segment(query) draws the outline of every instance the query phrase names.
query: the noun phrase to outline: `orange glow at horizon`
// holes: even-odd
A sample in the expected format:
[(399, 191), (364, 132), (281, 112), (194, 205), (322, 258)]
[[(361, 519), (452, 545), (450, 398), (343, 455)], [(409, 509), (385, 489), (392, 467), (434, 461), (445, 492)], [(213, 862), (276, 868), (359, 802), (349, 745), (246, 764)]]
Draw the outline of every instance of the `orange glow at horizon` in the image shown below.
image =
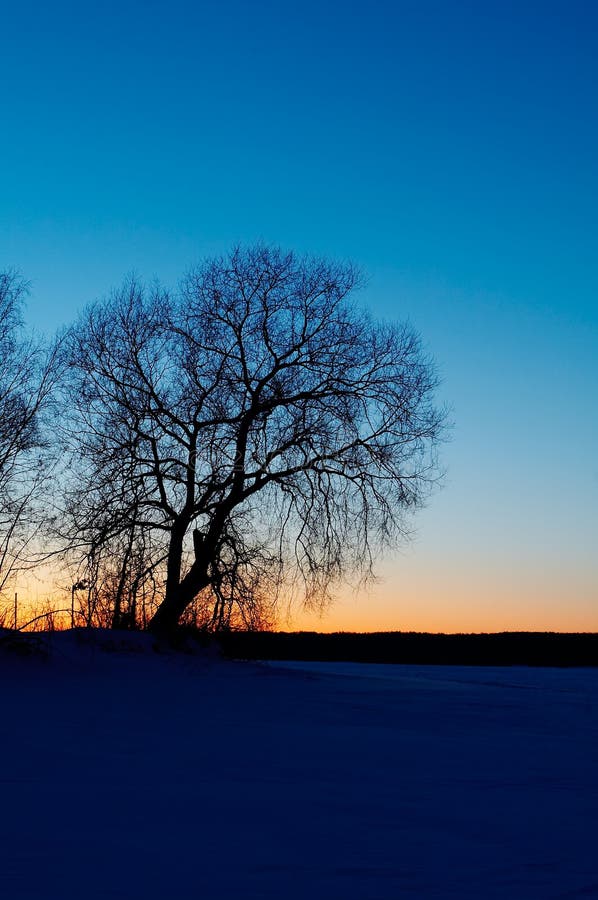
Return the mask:
[[(278, 630), (298, 630), (327, 632), (346, 631), (368, 632), (383, 631), (404, 631), (462, 633), (520, 631), (598, 632), (598, 606), (595, 587), (590, 573), (579, 573), (573, 578), (560, 574), (557, 567), (540, 573), (508, 570), (499, 573), (488, 567), (471, 567), (466, 573), (450, 566), (424, 568), (415, 556), (406, 555), (382, 565), (381, 578), (371, 586), (339, 589), (334, 603), (321, 614), (296, 605), (287, 611), (282, 603), (279, 614)], [(70, 608), (70, 592), (63, 586), (69, 579), (56, 573), (17, 584), (20, 625), (24, 623), (29, 612), (35, 614), (50, 604), (59, 609)], [(12, 625), (14, 593), (8, 591), (0, 605), (7, 624)]]
[(577, 581), (555, 577), (555, 573), (547, 572), (541, 577), (527, 573), (490, 573), (470, 571), (466, 574), (451, 572), (440, 573), (408, 571), (402, 574), (400, 564), (393, 573), (370, 588), (344, 592), (330, 608), (322, 613), (299, 609), (285, 622), (281, 621), (279, 627), (285, 629), (331, 632), (338, 631), (403, 631), (461, 633), (524, 631), (598, 632), (598, 608), (595, 585), (580, 575)]

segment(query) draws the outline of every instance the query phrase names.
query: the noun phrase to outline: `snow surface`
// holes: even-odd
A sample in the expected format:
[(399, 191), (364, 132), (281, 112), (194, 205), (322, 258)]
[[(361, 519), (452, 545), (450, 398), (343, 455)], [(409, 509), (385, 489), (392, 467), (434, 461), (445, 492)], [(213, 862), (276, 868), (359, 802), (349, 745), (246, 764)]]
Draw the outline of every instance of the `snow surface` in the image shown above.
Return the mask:
[(0, 719), (0, 897), (91, 900), (98, 898), (337, 898), (363, 900), (394, 898), (514, 898), (598, 898), (596, 835), (598, 816), (598, 670), (392, 666), (363, 664), (249, 663), (155, 652), (146, 636), (102, 647), (71, 634), (53, 636), (49, 659), (1, 654), (2, 704)]

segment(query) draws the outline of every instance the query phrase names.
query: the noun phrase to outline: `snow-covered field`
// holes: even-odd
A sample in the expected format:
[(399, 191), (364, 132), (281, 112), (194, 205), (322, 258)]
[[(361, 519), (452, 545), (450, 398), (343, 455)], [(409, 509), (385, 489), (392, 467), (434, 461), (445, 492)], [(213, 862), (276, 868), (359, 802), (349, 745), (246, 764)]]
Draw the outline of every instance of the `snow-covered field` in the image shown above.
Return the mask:
[(290, 663), (232, 663), (208, 657), (155, 654), (144, 636), (118, 652), (82, 645), (69, 635), (56, 635), (49, 661), (1, 656), (2, 704), (0, 719), (0, 897), (87, 900), (98, 898), (286, 898), (378, 900), (389, 898), (513, 898), (598, 898), (598, 670), (504, 669)]

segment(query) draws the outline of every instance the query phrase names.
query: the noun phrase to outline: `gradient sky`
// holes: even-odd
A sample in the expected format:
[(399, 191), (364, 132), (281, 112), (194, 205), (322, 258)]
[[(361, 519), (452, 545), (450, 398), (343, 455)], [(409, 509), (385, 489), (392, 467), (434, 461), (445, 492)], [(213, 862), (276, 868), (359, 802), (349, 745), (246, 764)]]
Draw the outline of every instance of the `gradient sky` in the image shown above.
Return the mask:
[(593, 2), (459, 2), (240, 2), (1, 2), (0, 267), (16, 267), (32, 282), (28, 321), (48, 334), (132, 271), (173, 284), (196, 260), (240, 242), (263, 240), (297, 250), (357, 261), (370, 276), (363, 300), (377, 316), (412, 320), (437, 362), (454, 423), (451, 443), (444, 448), (445, 486), (416, 517), (414, 540), (381, 566), (382, 580), (368, 592), (345, 592), (324, 619), (302, 615), (293, 624), (325, 630), (340, 628), (469, 631), (513, 629), (598, 630), (598, 5)]

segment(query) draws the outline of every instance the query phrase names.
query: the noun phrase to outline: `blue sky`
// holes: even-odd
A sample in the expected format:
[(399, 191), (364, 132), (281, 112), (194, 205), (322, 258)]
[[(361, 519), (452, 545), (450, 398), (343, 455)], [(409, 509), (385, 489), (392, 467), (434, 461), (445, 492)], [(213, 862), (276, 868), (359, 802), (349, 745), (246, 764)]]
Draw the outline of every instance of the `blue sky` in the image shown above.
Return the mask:
[(337, 606), (317, 627), (425, 627), (436, 631), (524, 627), (598, 630), (598, 411), (598, 37), (598, 7), (592, 2), (238, 2), (10, 3), (0, 0), (3, 26), (0, 90), (4, 131), (0, 146), (0, 266), (18, 267), (33, 285), (27, 315), (36, 328), (51, 332), (132, 270), (171, 283), (204, 255), (256, 240), (358, 262), (370, 276), (363, 300), (377, 316), (411, 319), (436, 359), (443, 378), (442, 396), (453, 406), (454, 435), (443, 453), (447, 483), (416, 520), (416, 541), (383, 565), (384, 580), (364, 597), (343, 593)]

